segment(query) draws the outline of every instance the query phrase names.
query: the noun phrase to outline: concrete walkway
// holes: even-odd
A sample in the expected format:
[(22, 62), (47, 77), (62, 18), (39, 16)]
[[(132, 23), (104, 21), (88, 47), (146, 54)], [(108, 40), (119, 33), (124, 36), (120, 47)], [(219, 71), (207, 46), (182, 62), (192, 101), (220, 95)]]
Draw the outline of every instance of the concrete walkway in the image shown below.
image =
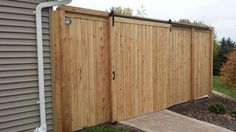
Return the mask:
[(126, 121), (121, 121), (120, 123), (134, 127), (144, 131), (151, 132), (232, 132), (232, 131), (206, 122), (201, 121), (182, 115), (179, 114), (168, 110), (164, 110), (162, 111), (149, 114), (148, 114), (131, 119), (130, 119)]

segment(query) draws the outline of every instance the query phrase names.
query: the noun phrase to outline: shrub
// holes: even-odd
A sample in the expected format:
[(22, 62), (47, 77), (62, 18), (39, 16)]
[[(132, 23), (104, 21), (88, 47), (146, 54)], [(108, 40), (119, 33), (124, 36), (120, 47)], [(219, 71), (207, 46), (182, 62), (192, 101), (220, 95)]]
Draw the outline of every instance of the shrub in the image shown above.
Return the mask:
[(226, 112), (226, 107), (220, 102), (216, 102), (212, 103), (209, 107), (209, 111), (216, 114), (225, 114)]
[(230, 115), (231, 117), (236, 118), (236, 111), (234, 111), (230, 113)]
[(225, 56), (229, 59), (228, 60), (223, 66), (221, 69), (221, 80), (228, 85), (234, 88), (236, 88), (236, 51), (232, 51), (234, 52), (231, 52)]

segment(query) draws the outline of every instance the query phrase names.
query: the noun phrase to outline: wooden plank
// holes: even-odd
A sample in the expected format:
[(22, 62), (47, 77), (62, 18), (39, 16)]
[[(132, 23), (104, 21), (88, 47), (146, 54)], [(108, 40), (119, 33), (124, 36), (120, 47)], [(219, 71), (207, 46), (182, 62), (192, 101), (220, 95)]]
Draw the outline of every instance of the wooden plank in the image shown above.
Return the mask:
[(212, 28), (210, 31), (210, 38), (209, 36), (210, 40), (209, 48), (210, 46), (209, 51), (210, 49), (209, 54), (210, 54), (209, 57), (209, 64), (210, 62), (209, 67), (210, 67), (209, 70), (210, 68), (209, 75), (209, 80), (208, 84), (209, 82), (208, 91), (208, 96), (211, 97), (212, 97), (212, 86), (213, 72), (213, 49), (214, 41), (213, 43), (214, 39), (213, 41), (214, 34), (214, 30)]
[(117, 71), (116, 66), (117, 66), (116, 63), (116, 55), (115, 57), (116, 53), (115, 51), (116, 47), (115, 47), (116, 45), (114, 40), (115, 38), (115, 29), (113, 28), (116, 28), (112, 26), (112, 18), (109, 19), (110, 36), (110, 40), (111, 48), (110, 46), (111, 56), (111, 67), (112, 71), (111, 72), (112, 76), (111, 81), (112, 82), (111, 85), (111, 98), (112, 114), (112, 121), (114, 122), (117, 118), (117, 104), (116, 89), (117, 83), (116, 85), (117, 81), (115, 79), (115, 75)]
[(63, 49), (62, 52), (62, 80), (68, 80), (66, 81), (62, 81), (62, 107), (62, 112), (63, 126), (62, 131), (68, 131), (68, 132), (72, 131), (72, 121), (71, 102), (71, 92), (70, 73), (71, 73), (70, 69), (66, 64), (70, 65), (71, 62), (69, 58), (68, 53), (70, 47), (68, 46), (69, 44), (69, 38), (67, 37), (69, 33), (68, 26), (65, 25), (65, 13), (64, 11), (60, 11), (60, 19), (61, 37), (61, 48)]
[(71, 13), (84, 14), (93, 16), (108, 17), (109, 17), (109, 13), (107, 12), (102, 11), (94, 10), (83, 8), (68, 6), (66, 6), (62, 5), (64, 6), (60, 6), (59, 5), (58, 10), (65, 10), (63, 11)]
[(78, 29), (80, 29), (81, 30), (73, 29), (77, 31), (76, 34), (72, 35), (78, 36), (73, 38), (77, 39), (76, 40), (76, 44), (74, 45), (74, 49), (77, 50), (75, 58), (76, 66), (77, 81), (75, 83), (77, 84), (77, 88), (76, 91), (74, 91), (75, 96), (72, 97), (77, 99), (76, 107), (74, 107), (74, 109), (73, 118), (75, 115), (75, 119), (72, 120), (76, 122), (75, 123), (73, 127), (74, 130), (79, 128), (82, 127), (83, 123), (83, 99), (84, 93), (82, 92), (83, 86), (82, 88), (84, 79), (82, 72), (83, 73), (83, 63), (82, 53), (83, 55), (82, 49), (83, 51), (82, 42), (82, 35), (83, 33), (81, 29), (82, 29), (82, 20), (80, 19), (75, 19), (75, 24), (76, 24)]
[[(72, 129), (73, 131), (75, 127), (78, 122), (75, 120), (78, 116), (78, 115), (77, 111), (74, 110), (78, 108), (78, 100), (77, 95), (78, 97), (77, 80), (77, 74), (76, 72), (72, 72), (70, 73), (71, 79), (70, 78), (71, 82), (71, 104), (72, 102), (71, 109), (72, 115), (75, 115), (72, 118)], [(74, 30), (78, 28), (76, 20), (72, 20), (73, 22), (69, 27), (69, 32), (68, 37), (70, 40), (70, 44), (69, 42), (70, 47), (69, 51), (70, 51), (69, 55), (68, 55), (72, 61), (72, 58), (76, 57), (77, 58), (78, 54), (77, 56), (76, 48), (75, 48), (77, 43), (77, 39), (72, 36), (75, 34), (77, 34), (77, 30)], [(77, 64), (78, 62), (76, 58), (74, 62), (70, 66), (71, 71), (77, 71)], [(77, 83), (72, 83), (75, 82)]]
[(121, 119), (123, 120), (130, 117), (130, 115), (129, 117), (131, 111), (130, 110), (131, 100), (130, 93), (131, 95), (130, 91), (131, 92), (130, 86), (131, 88), (130, 81), (131, 80), (130, 73), (131, 75), (130, 68), (130, 64), (131, 60), (130, 55), (130, 48), (131, 50), (130, 43), (130, 34), (129, 29), (130, 31), (129, 26), (130, 26), (129, 24), (125, 24), (125, 43), (124, 48), (125, 46), (124, 52), (124, 56), (125, 64), (124, 62), (125, 67), (124, 72), (125, 79), (124, 80), (124, 91), (125, 91), (124, 93), (125, 97), (124, 95), (125, 106), (124, 104), (125, 110), (125, 116), (122, 118)]
[[(117, 119), (119, 120), (125, 116), (126, 115), (125, 110), (126, 112), (125, 101), (125, 81), (126, 77), (125, 68), (125, 48), (126, 42), (125, 44), (126, 39), (125, 30), (125, 24), (120, 24), (120, 29), (119, 31), (121, 32), (120, 35), (120, 43), (118, 44), (117, 59), (118, 59), (117, 62), (118, 67), (117, 72), (118, 76), (119, 76), (117, 81), (120, 81), (116, 84), (118, 84), (118, 90), (120, 90), (119, 96), (121, 97), (116, 99), (116, 100), (120, 102), (117, 102), (119, 106), (118, 110), (121, 110), (121, 112), (118, 118)], [(118, 28), (116, 29), (118, 30)]]
[(105, 17), (95, 16), (94, 16), (83, 14), (78, 15), (77, 13), (67, 13), (66, 16), (67, 17), (79, 19), (89, 20), (98, 21), (102, 21), (107, 22), (108, 20), (109, 19)]
[(93, 33), (93, 21), (89, 20), (87, 23), (88, 31), (88, 36), (87, 40), (88, 44), (88, 61), (88, 65), (89, 71), (88, 69), (89, 75), (88, 81), (89, 89), (89, 94), (88, 92), (89, 100), (89, 113), (88, 111), (89, 116), (88, 120), (89, 124), (94, 125), (96, 124), (95, 119), (95, 102), (96, 104), (95, 97), (95, 90), (96, 86), (94, 82), (95, 78), (95, 71), (94, 64), (95, 60), (94, 55), (94, 42), (93, 38), (94, 34)]
[(141, 69), (142, 70), (141, 68), (142, 64), (142, 40), (143, 42), (142, 38), (143, 34), (142, 30), (143, 30), (141, 25), (138, 25), (138, 36), (137, 51), (137, 61), (138, 65), (137, 63), (138, 68), (137, 70), (138, 74), (137, 72), (138, 80), (138, 84), (137, 82), (138, 86), (137, 88), (138, 94), (138, 104), (139, 102), (138, 109), (138, 114), (141, 114), (142, 112), (142, 105), (143, 107), (142, 98), (142, 79), (143, 75), (140, 73), (142, 73)]
[(153, 22), (142, 20), (129, 19), (125, 18), (115, 17), (115, 23), (123, 23), (135, 25), (142, 25), (151, 26), (160, 27), (164, 27), (169, 28), (170, 26), (170, 24), (166, 24), (162, 23)]
[[(89, 94), (88, 96), (89, 89), (88, 82), (89, 78), (88, 73), (88, 45), (89, 45), (87, 41), (87, 35), (88, 37), (87, 30), (87, 20), (82, 19), (81, 22), (82, 37), (81, 38), (82, 50), (79, 52), (82, 52), (82, 62), (81, 60), (82, 66), (82, 78), (83, 84), (80, 91), (78, 91), (83, 93), (82, 97), (83, 95), (83, 122), (81, 127), (85, 126), (85, 125), (89, 124), (87, 120), (88, 120), (89, 112), (88, 114), (89, 109), (88, 104), (89, 106)], [(99, 85), (98, 86), (99, 88)]]
[(58, 11), (54, 11), (53, 10), (51, 19), (52, 23), (52, 50), (52, 60), (53, 65), (52, 69), (53, 73), (53, 91), (54, 109), (54, 127), (55, 131), (60, 132), (62, 132), (62, 113), (61, 88), (61, 55), (60, 38), (60, 34), (59, 19), (60, 12)]
[(134, 101), (135, 97), (134, 92), (135, 91), (134, 86), (134, 74), (133, 76), (134, 70), (133, 72), (134, 68), (133, 52), (134, 46), (134, 33), (132, 32), (134, 28), (134, 25), (132, 24), (130, 24), (129, 29), (129, 45), (130, 49), (129, 47), (130, 61), (130, 66), (129, 64), (130, 71), (129, 69), (130, 73), (130, 99), (129, 103), (130, 101), (130, 106), (129, 117), (133, 117), (134, 115), (135, 109), (134, 111), (134, 106), (135, 102)]
[(106, 122), (111, 121), (111, 84), (110, 80), (111, 76), (111, 70), (110, 53), (110, 52), (109, 33), (108, 35), (109, 31), (109, 29), (108, 24), (109, 26), (108, 20), (107, 22), (103, 22), (104, 30), (103, 34), (104, 36), (104, 46), (103, 50), (104, 54), (104, 59), (103, 61), (105, 62), (104, 71), (104, 76), (106, 84), (104, 87), (106, 92), (106, 93), (104, 97), (105, 103), (104, 109), (105, 107), (105, 115), (106, 115), (103, 121), (103, 123)]
[(195, 76), (194, 72), (195, 66), (194, 68), (195, 62), (194, 58), (195, 52), (194, 48), (195, 42), (194, 44), (195, 40), (194, 42), (195, 38), (194, 40), (195, 37), (194, 32), (194, 28), (192, 28), (191, 33), (191, 50), (190, 48), (191, 59), (190, 57), (191, 61), (190, 65), (191, 69), (190, 73), (191, 79), (191, 94), (190, 92), (191, 97), (191, 101), (194, 101), (195, 95), (194, 97), (195, 93), (194, 95), (195, 91), (194, 93), (194, 87), (195, 81), (194, 76)]
[(138, 60), (137, 56), (138, 52), (138, 25), (134, 25), (133, 33), (134, 37), (133, 52), (133, 61), (134, 59), (133, 72), (134, 80), (133, 89), (134, 103), (133, 101), (134, 105), (134, 116), (135, 116), (139, 115), (139, 111), (138, 110), (139, 106), (138, 97), (139, 99), (138, 88)]

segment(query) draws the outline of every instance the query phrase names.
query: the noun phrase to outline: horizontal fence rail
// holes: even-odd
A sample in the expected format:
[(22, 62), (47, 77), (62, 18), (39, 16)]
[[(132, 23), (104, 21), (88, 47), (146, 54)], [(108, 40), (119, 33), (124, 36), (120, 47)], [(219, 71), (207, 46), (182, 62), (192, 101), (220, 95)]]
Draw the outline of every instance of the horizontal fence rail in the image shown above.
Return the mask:
[(56, 131), (75, 131), (85, 127), (112, 121), (121, 121), (136, 116), (164, 109), (175, 104), (193, 100), (206, 95), (211, 96), (212, 60), (212, 30), (207, 27), (196, 26), (143, 18), (128, 16), (114, 15), (105, 12), (66, 6), (62, 6), (53, 12), (52, 19), (53, 56), (54, 76), (54, 95)]

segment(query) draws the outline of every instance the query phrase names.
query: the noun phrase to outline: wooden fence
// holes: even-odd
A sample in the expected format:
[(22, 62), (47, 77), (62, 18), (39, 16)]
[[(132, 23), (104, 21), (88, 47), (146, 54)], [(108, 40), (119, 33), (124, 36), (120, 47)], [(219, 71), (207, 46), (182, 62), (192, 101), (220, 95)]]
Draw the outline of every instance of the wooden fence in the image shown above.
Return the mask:
[(111, 121), (118, 121), (127, 119), (139, 115), (164, 109), (175, 104), (192, 100), (205, 95), (211, 95), (212, 59), (212, 32), (210, 29), (201, 27), (171, 23), (133, 17), (111, 16), (106, 12), (92, 10), (72, 7), (64, 6), (53, 12), (52, 18), (53, 46), (54, 86), (54, 95), (56, 131), (75, 131), (84, 127)]

